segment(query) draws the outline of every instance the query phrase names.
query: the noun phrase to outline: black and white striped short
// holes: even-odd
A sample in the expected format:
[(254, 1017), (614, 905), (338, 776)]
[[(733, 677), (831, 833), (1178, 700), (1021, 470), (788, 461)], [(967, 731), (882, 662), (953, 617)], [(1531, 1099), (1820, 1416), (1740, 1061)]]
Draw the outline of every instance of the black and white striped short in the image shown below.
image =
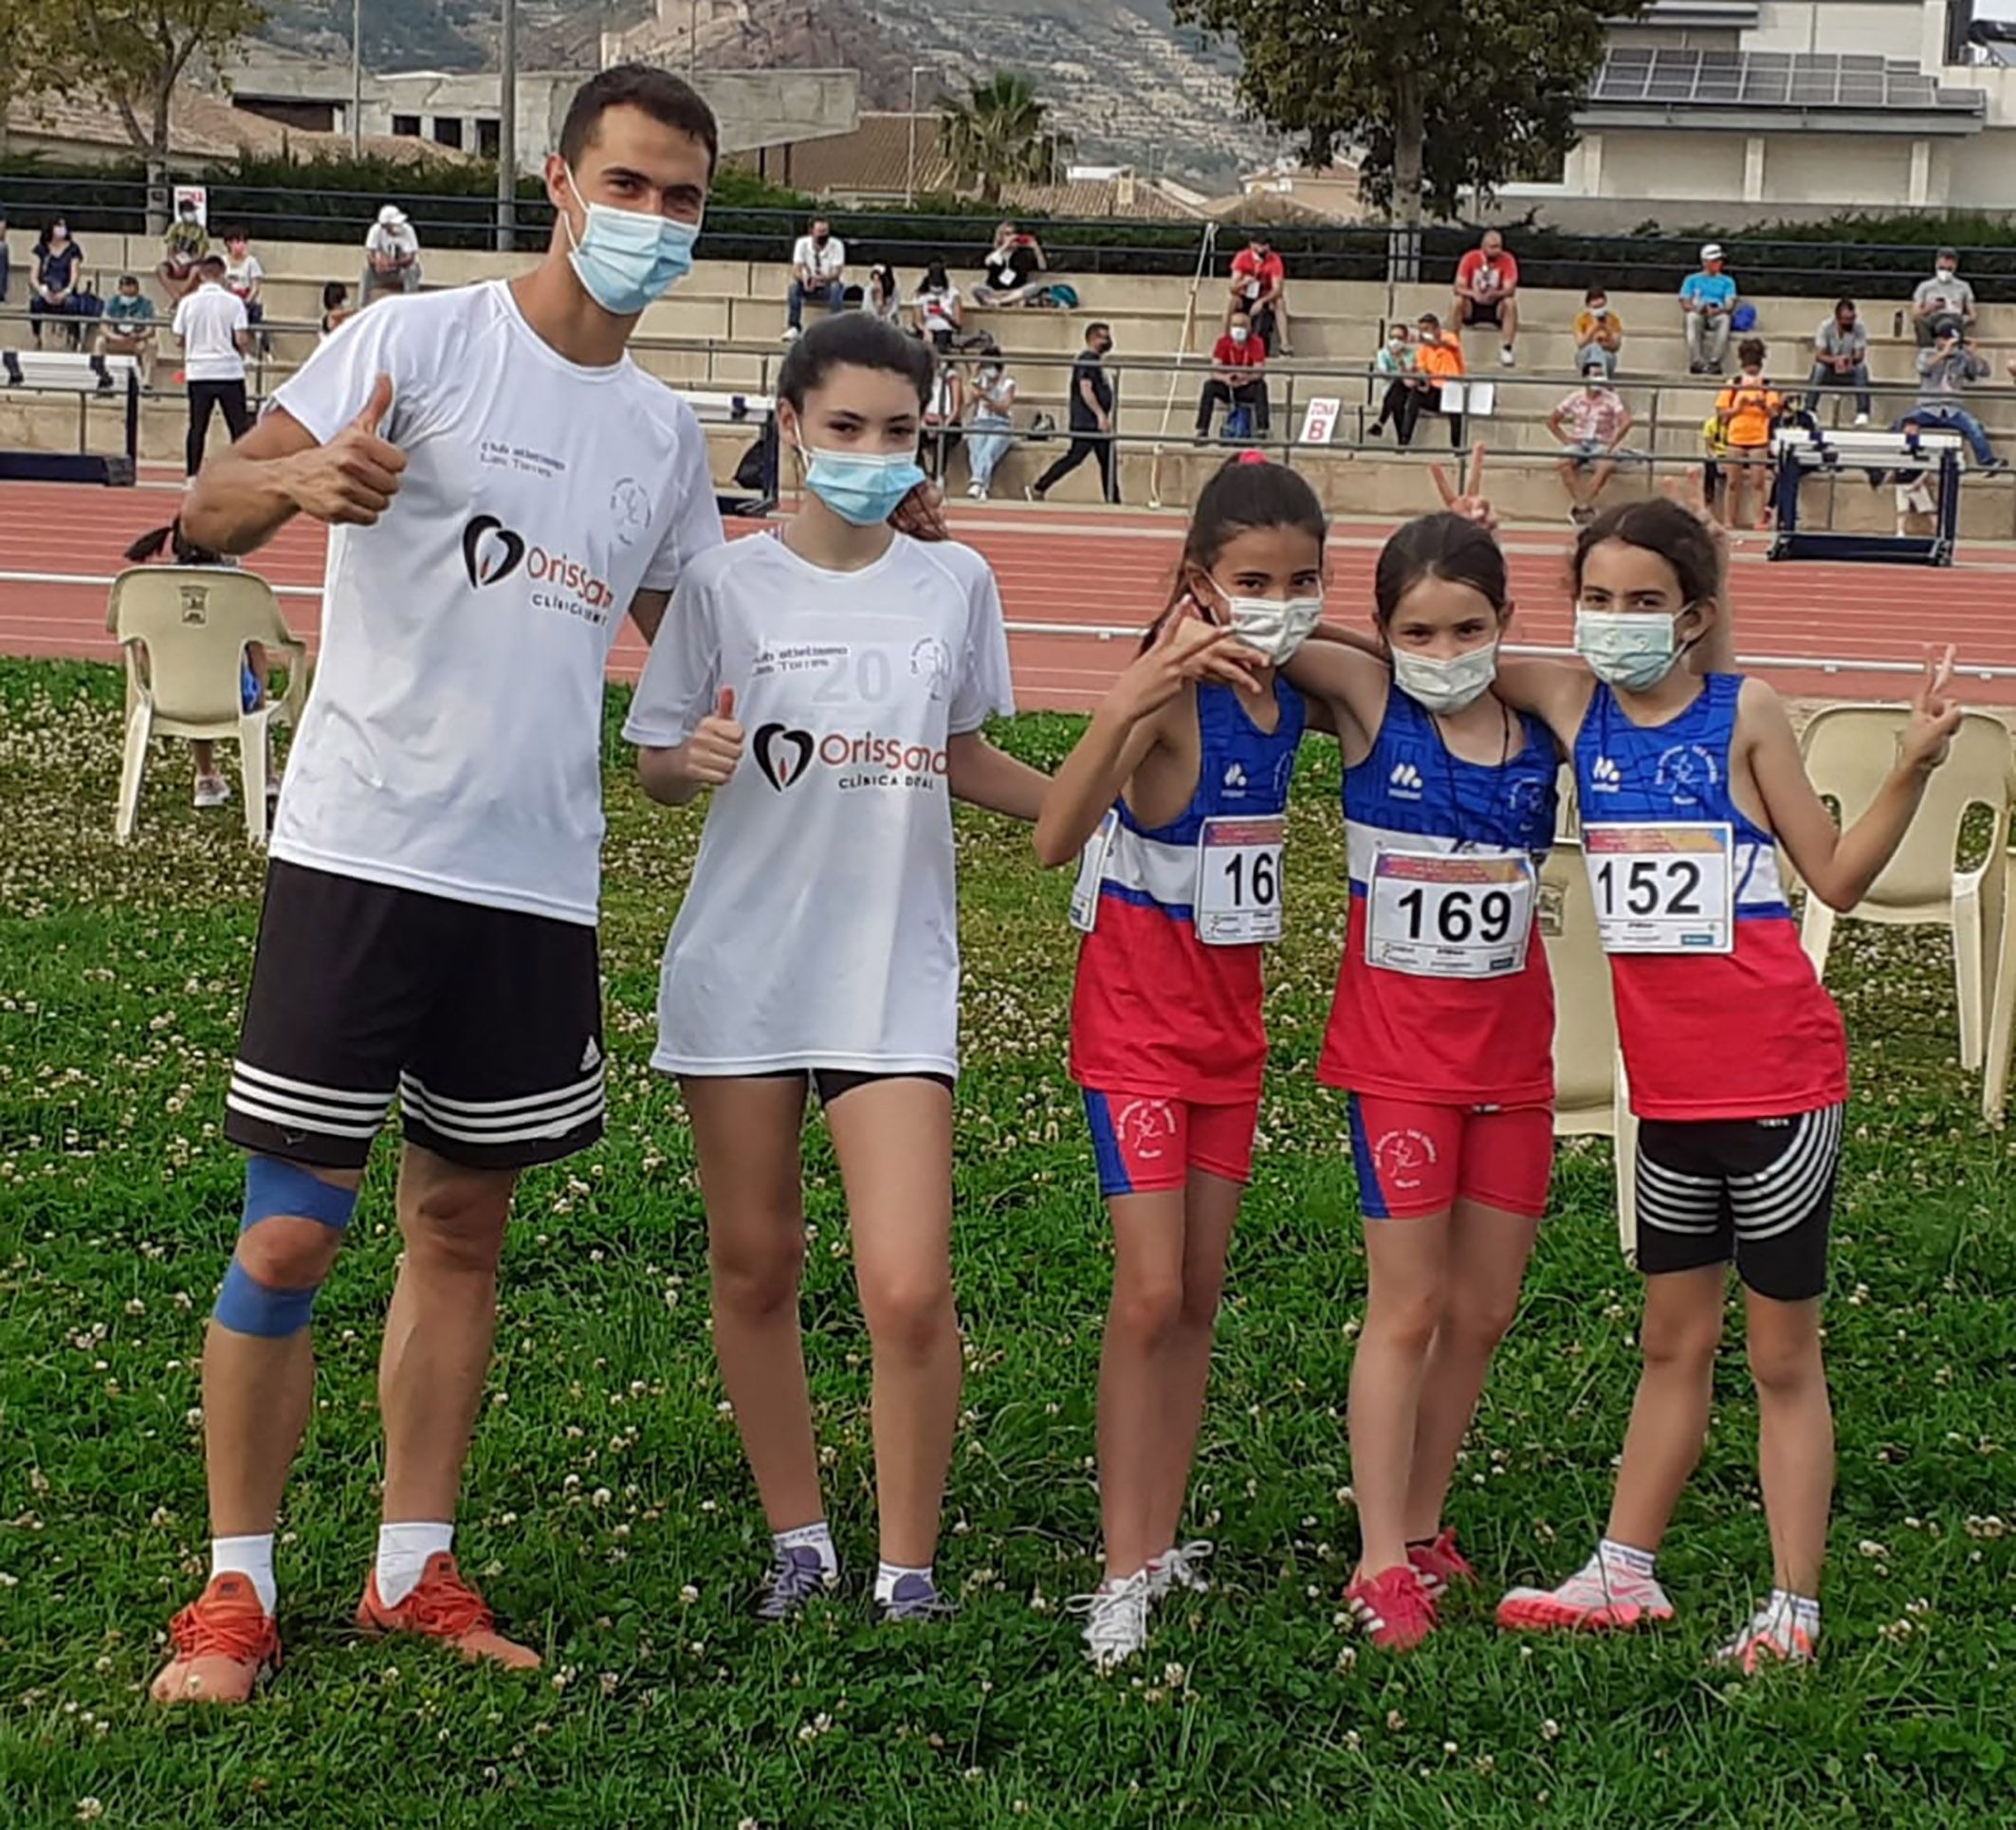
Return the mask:
[(251, 985), (227, 1104), (226, 1135), (246, 1148), (315, 1167), (360, 1168), (397, 1095), (407, 1140), (467, 1167), (513, 1168), (557, 1160), (596, 1143), (604, 1125), (604, 1081), (596, 935), (593, 926), (459, 901), (277, 861), (270, 865)]
[(1824, 1290), (1826, 1251), (1843, 1126), (1843, 1107), (1837, 1105), (1786, 1118), (1686, 1122), (1645, 1120), (1640, 1125), (1635, 1185), (1639, 1269), (1649, 1275), (1734, 1262), (1745, 1285), (1763, 1296), (1788, 1302), (1817, 1298)]

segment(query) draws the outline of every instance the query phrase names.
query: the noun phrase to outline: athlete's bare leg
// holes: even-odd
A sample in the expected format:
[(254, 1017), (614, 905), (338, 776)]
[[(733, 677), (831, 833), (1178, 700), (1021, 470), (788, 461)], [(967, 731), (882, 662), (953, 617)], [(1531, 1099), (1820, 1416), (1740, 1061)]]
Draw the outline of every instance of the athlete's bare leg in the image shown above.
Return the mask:
[(1360, 1574), (1367, 1578), (1406, 1562), (1406, 1516), (1423, 1375), (1442, 1308), (1449, 1263), (1450, 1214), (1447, 1210), (1428, 1217), (1365, 1220), (1369, 1286), (1366, 1315), (1350, 1373), (1348, 1419), (1352, 1477), (1362, 1532)]
[(1775, 1585), (1800, 1596), (1818, 1599), (1835, 1469), (1834, 1432), (1822, 1348), (1819, 1301), (1780, 1302), (1745, 1290), (1749, 1357), (1759, 1402), (1759, 1468), (1773, 1553)]
[[(237, 1332), (212, 1319), (207, 1328), (203, 1368), (204, 1420), (211, 1530), (214, 1537), (258, 1536), (273, 1532), (290, 1465), (299, 1449), (312, 1404), (314, 1360), (311, 1328), (277, 1339)], [(258, 1221), (239, 1235), (235, 1255), (247, 1273), (270, 1290), (303, 1290), (319, 1286), (328, 1274), (341, 1239), (340, 1232), (315, 1219), (276, 1215)], [(310, 1174), (332, 1185), (356, 1190), (362, 1171), (310, 1170)]]
[(1644, 1363), (1632, 1411), (1606, 1533), (1609, 1540), (1650, 1552), (1658, 1549), (1679, 1496), (1700, 1457), (1709, 1421), (1714, 1363), (1722, 1330), (1728, 1267), (1718, 1265), (1647, 1276), (1642, 1339)]
[(681, 1086), (695, 1140), (708, 1226), (715, 1351), (771, 1531), (795, 1529), (824, 1518), (797, 1308), (805, 1247), (799, 1144), (806, 1090), (804, 1078), (793, 1075), (771, 1078), (682, 1077)]
[(489, 1362), (495, 1327), (497, 1272), (517, 1171), (467, 1168), (410, 1143), (402, 1154), (396, 1205), (404, 1249), (388, 1314), (379, 1364), (379, 1400), (386, 1437), (386, 1474), (381, 1515), (387, 1523), (454, 1521), (467, 1455)]
[(901, 1077), (860, 1084), (834, 1101), (825, 1113), (842, 1172), (850, 1213), (860, 1293), (873, 1353), (872, 1420), (878, 1491), (881, 1561), (920, 1568), (932, 1565), (959, 1413), (962, 1363), (951, 1278), (952, 1094), (928, 1078)]
[(1167, 1447), (1172, 1405), (1166, 1384), (1184, 1300), (1186, 1191), (1172, 1189), (1111, 1197), (1107, 1203), (1115, 1239), (1113, 1281), (1102, 1347), (1097, 1408), (1100, 1497), (1108, 1576), (1131, 1576), (1171, 1542), (1159, 1531), (1167, 1477), (1161, 1460)]
[(1162, 1358), (1163, 1416), (1153, 1480), (1148, 1555), (1157, 1554), (1177, 1543), (1189, 1487), (1207, 1385), (1215, 1325), (1221, 1296), (1229, 1245), (1244, 1190), (1243, 1184), (1200, 1170), (1191, 1170), (1188, 1179), (1182, 1249), (1181, 1303)]
[(1409, 1544), (1437, 1536), (1460, 1444), (1472, 1421), (1491, 1360), (1515, 1314), (1526, 1267), (1537, 1235), (1539, 1221), (1462, 1199), (1452, 1212), (1443, 1303), (1421, 1379), (1404, 1528)]

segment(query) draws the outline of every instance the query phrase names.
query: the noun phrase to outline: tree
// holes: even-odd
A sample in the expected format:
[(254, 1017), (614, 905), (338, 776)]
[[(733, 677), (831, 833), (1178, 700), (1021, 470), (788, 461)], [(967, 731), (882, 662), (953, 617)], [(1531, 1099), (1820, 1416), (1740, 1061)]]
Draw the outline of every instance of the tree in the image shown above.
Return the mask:
[(1044, 125), (1047, 108), (1025, 77), (998, 73), (989, 82), (972, 85), (966, 101), (944, 102), (941, 108), (941, 142), (961, 189), (977, 188), (983, 202), (997, 203), (1005, 183), (1049, 181), (1066, 140)]
[(1606, 51), (1605, 23), (1639, 16), (1648, 0), (1171, 0), (1177, 20), (1235, 36), (1243, 56), (1240, 96), (1270, 126), (1304, 137), (1309, 163), (1319, 168), (1347, 147), (1362, 157), (1361, 184), (1368, 199), (1409, 225), (1420, 222), (1424, 203), (1444, 218), (1456, 215), (1466, 189), (1485, 191), (1551, 164), (1576, 142), (1573, 115)]
[(118, 113), (131, 139), (148, 159), (150, 184), (164, 183), (170, 149), (171, 100), (193, 58), (222, 67), (240, 40), (265, 23), (266, 15), (260, 0), (45, 0), (72, 47), (80, 83), (102, 95)]
[(5, 154), (8, 144), (8, 115), (12, 103), (61, 85), (67, 76), (62, 63), (68, 46), (54, 27), (47, 0), (0, 0), (0, 44), (6, 46), (5, 56), (0, 56), (0, 154)]

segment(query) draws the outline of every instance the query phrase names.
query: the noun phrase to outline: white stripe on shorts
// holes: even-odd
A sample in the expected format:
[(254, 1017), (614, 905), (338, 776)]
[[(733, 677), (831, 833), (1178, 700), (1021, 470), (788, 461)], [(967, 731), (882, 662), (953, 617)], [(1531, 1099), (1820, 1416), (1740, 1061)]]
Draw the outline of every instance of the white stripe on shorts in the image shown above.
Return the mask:
[(392, 1103), (392, 1091), (371, 1092), (326, 1087), (277, 1075), (239, 1060), (234, 1062), (226, 1108), (284, 1129), (350, 1138), (372, 1138), (382, 1124)]
[(1664, 1232), (1696, 1236), (1714, 1234), (1720, 1224), (1720, 1181), (1673, 1170), (1650, 1158), (1641, 1150), (1637, 1159), (1636, 1202), (1638, 1215), (1642, 1223)]
[(1840, 1105), (1799, 1115), (1793, 1142), (1785, 1154), (1766, 1170), (1728, 1179), (1735, 1232), (1744, 1241), (1756, 1242), (1793, 1230), (1812, 1216), (1821, 1205), (1835, 1170), (1842, 1140), (1845, 1109)]
[(562, 1136), (603, 1115), (607, 1103), (600, 1070), (580, 1082), (551, 1093), (496, 1102), (449, 1101), (431, 1093), (411, 1073), (401, 1076), (400, 1095), (405, 1107), (420, 1122), (449, 1141), (471, 1144), (504, 1144)]

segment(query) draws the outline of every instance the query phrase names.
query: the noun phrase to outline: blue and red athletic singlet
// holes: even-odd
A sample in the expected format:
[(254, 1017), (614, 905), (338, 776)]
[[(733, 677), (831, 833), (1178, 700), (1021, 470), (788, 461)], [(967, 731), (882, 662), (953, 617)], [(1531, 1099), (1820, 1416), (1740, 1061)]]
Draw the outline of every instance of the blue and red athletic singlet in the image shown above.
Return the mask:
[(1544, 1103), (1553, 1099), (1553, 995), (1545, 948), (1530, 934), (1522, 969), (1498, 978), (1436, 977), (1376, 967), (1366, 960), (1370, 879), (1381, 851), (1529, 859), (1535, 870), (1553, 844), (1558, 751), (1543, 723), (1517, 713), (1509, 754), (1501, 764), (1475, 764), (1451, 755), (1430, 713), (1394, 686), (1370, 755), (1346, 772), (1343, 788), (1350, 884), (1347, 935), (1318, 1074), (1325, 1084), (1359, 1092), (1467, 1107)]
[(1631, 722), (1607, 686), (1598, 684), (1575, 742), (1574, 761), (1583, 823), (1726, 824), (1732, 830), (1733, 949), (1729, 953), (1612, 954), (1610, 961), (1620, 1038), (1629, 1077), (1632, 1108), (1643, 1118), (1683, 1121), (1791, 1116), (1836, 1104), (1847, 1097), (1847, 1056), (1842, 1020), (1804, 951), (1781, 879), (1774, 840), (1737, 806), (1731, 791), (1731, 759), (1742, 675), (1707, 676), (1700, 695), (1676, 718), (1652, 727)]
[(1070, 1072), (1080, 1087), (1219, 1105), (1258, 1098), (1266, 1057), (1260, 944), (1211, 945), (1200, 941), (1194, 919), (1202, 829), (1207, 819), (1282, 814), (1306, 717), (1301, 696), (1276, 674), (1273, 686), (1279, 717), (1272, 733), (1255, 724), (1232, 686), (1201, 682), (1195, 692), (1200, 744), (1200, 778), (1189, 805), (1177, 819), (1161, 827), (1144, 828), (1122, 800), (1098, 887), (1095, 925), (1082, 937), (1072, 1002)]

